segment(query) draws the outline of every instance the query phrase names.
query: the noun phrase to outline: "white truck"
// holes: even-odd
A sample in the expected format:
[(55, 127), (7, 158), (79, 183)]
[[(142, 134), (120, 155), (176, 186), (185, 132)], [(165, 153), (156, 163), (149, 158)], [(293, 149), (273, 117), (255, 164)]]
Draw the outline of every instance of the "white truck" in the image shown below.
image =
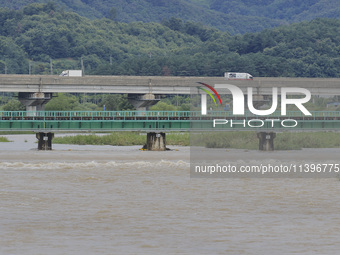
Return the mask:
[(244, 73), (230, 72), (225, 72), (224, 77), (228, 80), (252, 80), (253, 78), (253, 76), (248, 73)]
[(64, 70), (60, 75), (60, 76), (64, 76), (77, 77), (81, 77), (82, 75), (82, 70)]

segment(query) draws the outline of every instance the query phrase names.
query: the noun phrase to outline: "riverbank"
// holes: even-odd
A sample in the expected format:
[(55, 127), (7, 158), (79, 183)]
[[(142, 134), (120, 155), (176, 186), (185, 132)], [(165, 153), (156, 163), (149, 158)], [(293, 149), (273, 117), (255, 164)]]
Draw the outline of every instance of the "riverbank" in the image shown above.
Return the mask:
[[(121, 146), (144, 145), (146, 142), (146, 133), (134, 132), (113, 132), (115, 133), (100, 135), (95, 134), (77, 135), (66, 135), (62, 137), (57, 137), (53, 139), (53, 143), (58, 144), (65, 144), (88, 145), (104, 145)], [(166, 144), (169, 145), (190, 146), (190, 136), (188, 132), (183, 133), (167, 133), (166, 138)]]
[[(256, 132), (246, 131), (239, 132), (229, 131), (231, 132), (226, 132), (202, 133), (193, 134), (188, 132), (176, 133), (168, 133), (166, 136), (166, 141), (167, 145), (173, 145), (188, 146), (190, 145), (201, 146), (209, 148), (224, 148), (237, 149), (258, 150), (258, 140)], [(340, 148), (340, 133), (334, 132), (301, 132), (297, 133), (283, 132), (277, 134), (274, 142), (275, 146), (275, 150), (299, 150), (303, 148)], [(62, 137), (56, 137), (53, 141), (54, 144), (66, 144), (89, 145), (105, 145), (120, 146), (143, 145), (146, 141), (145, 133), (133, 132), (114, 132), (114, 133), (102, 135), (91, 134), (81, 135), (66, 135)]]
[[(229, 132), (200, 133), (178, 132), (166, 133), (166, 144), (169, 146), (188, 146), (192, 145), (210, 148), (242, 149), (251, 150), (258, 150), (258, 140), (256, 132), (246, 131), (238, 132), (231, 131)], [(107, 134), (99, 133), (76, 134), (70, 133), (60, 134), (56, 133), (52, 144), (85, 145), (96, 145), (119, 146), (135, 146), (133, 145), (143, 146), (146, 141), (146, 133), (134, 132), (115, 132)], [(340, 133), (336, 132), (300, 132), (296, 133), (284, 132), (276, 134), (274, 141), (275, 150), (300, 150), (304, 148), (340, 148)], [(0, 133), (0, 142), (10, 142), (14, 140), (10, 137), (33, 137), (29, 140), (34, 143), (36, 142), (35, 134), (21, 134), (23, 135), (14, 134)]]
[(0, 142), (11, 142), (7, 139), (9, 138), (4, 137), (0, 137)]

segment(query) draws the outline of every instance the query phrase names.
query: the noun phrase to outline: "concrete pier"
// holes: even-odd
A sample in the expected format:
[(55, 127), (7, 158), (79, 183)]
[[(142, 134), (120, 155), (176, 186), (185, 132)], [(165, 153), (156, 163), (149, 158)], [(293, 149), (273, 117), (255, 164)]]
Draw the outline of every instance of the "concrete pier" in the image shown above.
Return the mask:
[(257, 136), (259, 139), (259, 150), (264, 151), (274, 151), (274, 138), (276, 137), (276, 133), (274, 132), (259, 132), (258, 131)]
[(36, 133), (36, 137), (38, 140), (38, 150), (52, 150), (52, 140), (54, 137), (54, 133), (50, 133), (38, 132), (40, 133)]
[(165, 151), (166, 149), (166, 135), (165, 133), (161, 133), (149, 132), (151, 133), (147, 133), (147, 138), (146, 149), (152, 151)]
[(146, 94), (139, 94), (141, 95), (135, 94), (128, 94), (128, 99), (130, 103), (134, 106), (135, 106), (137, 111), (144, 111), (148, 110), (149, 107), (156, 104), (160, 101), (160, 97), (159, 95), (155, 96), (154, 94), (150, 93)]
[(21, 92), (18, 94), (18, 98), (20, 102), (26, 106), (26, 111), (34, 112), (39, 111), (44, 111), (44, 106), (48, 101), (52, 99), (52, 93), (45, 93), (37, 92), (33, 93)]

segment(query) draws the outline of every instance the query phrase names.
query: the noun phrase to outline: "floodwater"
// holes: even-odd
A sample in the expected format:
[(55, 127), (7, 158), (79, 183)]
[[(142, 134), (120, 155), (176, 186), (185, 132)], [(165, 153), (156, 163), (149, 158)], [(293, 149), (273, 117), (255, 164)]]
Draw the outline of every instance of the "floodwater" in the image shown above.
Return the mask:
[[(141, 146), (118, 147), (110, 146), (95, 146), (53, 145), (54, 151), (36, 151), (35, 135), (8, 136), (12, 143), (0, 143), (0, 254), (186, 254), (339, 254), (340, 246), (340, 182), (338, 178), (190, 178), (189, 159), (190, 148), (186, 147), (169, 147), (175, 150), (163, 152), (147, 152), (138, 150)], [(286, 156), (290, 153), (296, 160), (305, 158), (306, 150), (305, 151), (283, 152)], [(230, 160), (236, 160), (240, 155), (239, 151), (230, 150)], [(256, 158), (259, 152), (255, 151), (248, 151), (246, 156)], [(261, 154), (272, 158), (279, 157), (280, 153)], [(329, 154), (329, 150), (319, 150), (318, 155)]]

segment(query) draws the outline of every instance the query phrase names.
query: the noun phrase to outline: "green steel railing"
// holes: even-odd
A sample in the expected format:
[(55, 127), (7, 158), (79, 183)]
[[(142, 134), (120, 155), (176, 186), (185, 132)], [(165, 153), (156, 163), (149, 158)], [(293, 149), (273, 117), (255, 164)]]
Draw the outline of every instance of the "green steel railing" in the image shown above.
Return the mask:
[(313, 116), (308, 116), (304, 115), (301, 111), (288, 111), (286, 115), (282, 116), (280, 111), (277, 111), (269, 115), (264, 116), (260, 116), (252, 114), (251, 112), (247, 112), (243, 115), (233, 115), (231, 111), (208, 111), (207, 115), (202, 115), (200, 111), (36, 111), (32, 112), (28, 111), (0, 111), (0, 118), (7, 117), (11, 118), (22, 117), (57, 117), (92, 117), (103, 117), (101, 118), (110, 117), (114, 118), (137, 117), (152, 117), (156, 118), (161, 117), (181, 117), (179, 118), (188, 117), (186, 118), (195, 117), (219, 117), (232, 118), (236, 117), (249, 118), (258, 118), (263, 117), (267, 118), (274, 117), (299, 117), (309, 119), (316, 119), (314, 120), (325, 118), (340, 118), (340, 112), (336, 111), (317, 111), (311, 112)]
[(141, 117), (190, 117), (190, 111), (31, 111), (33, 112), (27, 111), (0, 111), (0, 117), (8, 117), (12, 118), (19, 117), (104, 117), (102, 118), (109, 117)]
[[(340, 130), (340, 112), (334, 111), (327, 111), (311, 112), (312, 116), (305, 116), (301, 111), (289, 111), (285, 117), (278, 111), (268, 116), (258, 116), (248, 112), (241, 116), (234, 116), (231, 111), (208, 111), (207, 115), (202, 115), (200, 111), (39, 111), (35, 112), (23, 111), (0, 111), (0, 130), (189, 130), (194, 129), (205, 130), (209, 130), (213, 129), (213, 119), (217, 119), (252, 120), (252, 126), (257, 125), (256, 120), (261, 123), (262, 119), (265, 124), (261, 127), (269, 129), (283, 129), (284, 126), (278, 122), (267, 122), (266, 119), (277, 119), (281, 120), (288, 119), (293, 119), (298, 120), (298, 124), (295, 129), (335, 129)], [(235, 128), (227, 125), (219, 125), (218, 129), (229, 130), (242, 129), (238, 123)], [(249, 125), (243, 129), (251, 127)]]

